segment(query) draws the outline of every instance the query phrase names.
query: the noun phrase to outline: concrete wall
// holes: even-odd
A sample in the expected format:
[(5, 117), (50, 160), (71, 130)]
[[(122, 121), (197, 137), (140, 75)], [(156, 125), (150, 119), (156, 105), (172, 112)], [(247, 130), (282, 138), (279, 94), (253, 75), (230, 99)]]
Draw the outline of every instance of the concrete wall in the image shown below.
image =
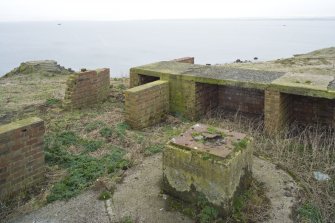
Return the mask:
[(100, 102), (104, 100), (108, 97), (110, 88), (110, 72), (107, 68), (105, 69), (101, 69), (76, 73), (70, 76), (67, 82), (67, 87), (63, 104), (65, 108), (81, 108), (89, 106)]
[(5, 199), (19, 191), (33, 186), (43, 180), (44, 168), (44, 162), (43, 139), (45, 129), (43, 120), (36, 118), (30, 118), (11, 123), (6, 125), (0, 126), (0, 200)]
[(125, 118), (128, 124), (133, 128), (138, 129), (142, 128), (161, 122), (169, 111), (169, 83), (166, 81), (156, 81), (129, 89), (125, 91)]

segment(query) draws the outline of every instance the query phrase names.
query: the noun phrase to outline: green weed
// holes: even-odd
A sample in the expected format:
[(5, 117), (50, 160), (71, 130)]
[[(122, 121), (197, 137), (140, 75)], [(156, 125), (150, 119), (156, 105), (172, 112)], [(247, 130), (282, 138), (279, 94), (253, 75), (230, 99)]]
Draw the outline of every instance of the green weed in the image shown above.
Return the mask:
[(104, 142), (99, 140), (82, 140), (84, 141), (80, 144), (84, 147), (86, 153), (87, 152), (93, 152), (97, 150), (103, 146)]
[(78, 144), (80, 140), (79, 136), (75, 135), (77, 134), (71, 131), (64, 131), (66, 132), (62, 132), (56, 135), (56, 139), (55, 140), (62, 146), (67, 146), (74, 145)]
[(55, 105), (60, 103), (62, 101), (59, 99), (53, 98), (49, 98), (45, 100), (47, 101), (44, 103), (48, 106), (50, 106)]
[(147, 157), (148, 156), (161, 152), (164, 148), (164, 145), (162, 144), (156, 144), (151, 146), (150, 146), (146, 148), (145, 148), (144, 153)]
[(118, 136), (123, 138), (125, 136), (126, 132), (126, 130), (128, 130), (130, 128), (128, 124), (124, 122), (120, 123), (118, 123), (115, 128), (115, 130)]
[(102, 128), (99, 132), (102, 137), (107, 138), (111, 137), (113, 132), (113, 131), (112, 129), (108, 127), (103, 127), (105, 128)]
[(246, 148), (248, 144), (248, 139), (244, 138), (244, 139), (237, 141), (233, 143), (234, 149), (236, 151), (240, 151)]
[(298, 212), (301, 218), (305, 220), (309, 220), (309, 222), (314, 223), (323, 223), (323, 222), (320, 210), (312, 204), (311, 203), (307, 203), (298, 209)]
[(208, 201), (205, 197), (204, 195), (199, 195), (197, 203), (198, 214), (197, 215), (197, 220), (201, 223), (209, 223), (213, 222), (218, 219), (218, 210), (213, 207)]
[(134, 222), (130, 216), (126, 216), (122, 218), (121, 219), (119, 222), (120, 223), (134, 223)]
[(125, 161), (123, 157), (125, 153), (123, 150), (117, 149), (113, 149), (110, 154), (106, 155), (100, 159), (94, 158), (90, 156), (86, 155), (77, 155), (65, 154), (70, 157), (70, 162), (68, 162), (68, 173), (66, 177), (62, 180), (54, 185), (51, 192), (47, 198), (47, 201), (50, 202), (57, 200), (66, 200), (80, 193), (84, 189), (91, 185), (92, 182), (99, 177), (104, 174), (113, 174), (125, 165)]
[(218, 212), (215, 208), (208, 206), (204, 206), (206, 207), (203, 207), (198, 216), (199, 220), (200, 223), (211, 223), (215, 221), (218, 217)]
[(125, 90), (126, 88), (127, 87), (123, 84), (119, 84), (115, 87), (120, 90)]
[(107, 200), (111, 198), (111, 193), (108, 191), (102, 191), (98, 197), (99, 200)]

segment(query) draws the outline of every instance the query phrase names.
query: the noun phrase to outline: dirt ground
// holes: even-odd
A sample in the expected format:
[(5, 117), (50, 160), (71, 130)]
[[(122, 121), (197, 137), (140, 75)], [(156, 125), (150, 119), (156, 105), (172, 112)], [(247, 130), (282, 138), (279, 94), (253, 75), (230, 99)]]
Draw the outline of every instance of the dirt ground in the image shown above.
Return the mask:
[[(74, 198), (67, 202), (58, 201), (48, 205), (30, 214), (12, 219), (9, 223), (24, 223), (31, 222), (38, 223), (83, 222), (95, 222), (99, 223), (110, 222), (123, 222), (127, 219), (131, 219), (131, 222), (159, 223), (190, 223), (194, 221), (183, 215), (177, 212), (166, 211), (167, 208), (165, 199), (166, 197), (160, 193), (160, 183), (162, 174), (161, 153), (147, 158), (136, 168), (133, 168), (127, 171), (123, 183), (118, 185), (112, 199), (105, 201), (101, 201), (97, 200), (98, 192), (91, 189)], [(270, 218), (267, 222), (275, 223), (284, 222), (286, 223), (293, 222), (290, 217), (297, 190), (297, 186), (293, 179), (284, 171), (278, 168), (270, 162), (256, 157), (254, 158), (253, 174), (256, 180), (265, 183), (266, 193), (271, 202)]]

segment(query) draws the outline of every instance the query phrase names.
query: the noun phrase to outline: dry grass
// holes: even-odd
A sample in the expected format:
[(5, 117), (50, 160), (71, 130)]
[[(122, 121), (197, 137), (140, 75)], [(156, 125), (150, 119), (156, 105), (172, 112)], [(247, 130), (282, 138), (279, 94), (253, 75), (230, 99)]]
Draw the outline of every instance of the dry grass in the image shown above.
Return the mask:
[[(124, 104), (123, 90), (128, 88), (128, 79), (111, 79), (112, 91), (107, 101), (94, 107), (75, 111), (63, 111), (58, 103), (54, 104), (52, 100), (62, 99), (64, 95), (66, 76), (58, 76), (48, 77), (37, 75), (21, 75), (8, 78), (0, 79), (0, 123), (33, 115), (39, 116), (45, 120), (47, 129), (47, 134), (56, 132), (69, 131), (77, 132), (78, 136), (84, 139), (104, 141), (104, 147), (90, 153), (91, 157), (98, 158), (107, 153), (109, 146), (121, 148), (128, 153), (126, 157), (133, 165), (141, 162), (144, 157), (149, 154), (147, 148), (166, 143), (170, 139), (184, 131), (194, 123), (169, 116), (166, 122), (138, 131), (131, 130), (124, 126), (124, 118), (123, 114)], [(238, 114), (226, 114), (222, 112), (212, 112), (199, 121), (219, 127), (231, 129), (244, 132), (253, 136), (255, 140), (255, 151), (257, 155), (266, 157), (285, 169), (299, 182), (303, 189), (295, 211), (296, 221), (305, 222), (334, 222), (335, 216), (335, 136), (333, 131), (319, 127), (295, 128), (272, 137), (263, 134), (263, 126), (262, 119), (255, 117), (251, 119)], [(302, 72), (310, 71), (331, 74), (335, 74), (332, 59), (327, 59), (326, 63), (321, 61), (298, 58), (291, 61), (257, 63), (253, 64), (235, 64), (230, 66), (239, 66), (257, 69), (280, 70)], [(45, 203), (45, 195), (55, 183), (59, 182), (66, 174), (67, 170), (58, 166), (48, 166), (47, 179), (42, 191), (37, 197), (35, 192), (22, 197), (13, 204), (2, 207), (0, 209), (11, 212), (8, 208), (17, 208), (29, 200), (34, 209)], [(313, 177), (314, 170), (329, 174), (332, 180), (324, 182), (318, 182)], [(103, 137), (100, 132), (103, 127), (112, 128), (112, 135)], [(104, 124), (91, 131), (87, 131), (87, 126), (100, 122)], [(78, 155), (82, 150), (75, 147), (69, 147), (68, 152)], [(261, 216), (254, 215), (253, 220)], [(47, 99), (52, 99), (49, 104)]]
[(278, 71), (300, 73), (307, 73), (323, 75), (335, 75), (335, 51), (333, 46), (332, 48), (328, 48), (312, 52), (305, 54), (298, 55), (291, 58), (280, 59), (272, 61), (261, 62), (251, 63), (241, 63), (225, 64), (225, 66), (245, 68), (251, 69), (262, 70)]
[[(209, 114), (201, 120), (201, 122), (225, 128), (241, 131), (253, 136), (255, 144), (255, 151), (256, 155), (266, 157), (288, 172), (299, 183), (302, 188), (298, 203), (294, 212), (296, 221), (303, 222), (334, 222), (335, 216), (335, 132), (331, 129), (315, 125), (302, 127), (294, 124), (288, 129), (271, 137), (265, 134), (263, 130), (263, 123), (261, 118), (252, 118), (237, 114), (228, 114), (221, 111), (216, 111)], [(328, 174), (332, 180), (320, 182), (314, 179), (313, 174), (314, 171), (318, 171)]]

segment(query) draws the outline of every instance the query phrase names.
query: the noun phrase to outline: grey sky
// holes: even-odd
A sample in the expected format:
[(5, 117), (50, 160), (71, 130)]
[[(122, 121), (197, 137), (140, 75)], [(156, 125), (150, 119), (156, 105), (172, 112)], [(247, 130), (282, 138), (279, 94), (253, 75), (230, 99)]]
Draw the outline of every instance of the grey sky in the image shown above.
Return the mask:
[(335, 0), (228, 0), (129, 0), (0, 0), (0, 21), (19, 21), (42, 20), (122, 20), (145, 19), (176, 19), (199, 18), (225, 18), (248, 17), (322, 17), (335, 16)]

